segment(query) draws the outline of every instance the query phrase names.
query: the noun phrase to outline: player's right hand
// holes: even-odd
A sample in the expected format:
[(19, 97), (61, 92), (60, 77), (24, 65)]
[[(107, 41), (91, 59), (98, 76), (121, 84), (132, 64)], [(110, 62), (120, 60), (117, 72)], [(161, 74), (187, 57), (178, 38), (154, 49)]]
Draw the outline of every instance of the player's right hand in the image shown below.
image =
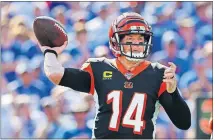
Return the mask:
[(49, 49), (50, 50), (54, 50), (57, 54), (61, 54), (66, 47), (68, 43), (68, 41), (65, 41), (63, 45), (58, 47), (54, 47), (52, 48), (48, 46), (40, 46), (41, 51), (42, 51), (44, 54), (45, 50)]

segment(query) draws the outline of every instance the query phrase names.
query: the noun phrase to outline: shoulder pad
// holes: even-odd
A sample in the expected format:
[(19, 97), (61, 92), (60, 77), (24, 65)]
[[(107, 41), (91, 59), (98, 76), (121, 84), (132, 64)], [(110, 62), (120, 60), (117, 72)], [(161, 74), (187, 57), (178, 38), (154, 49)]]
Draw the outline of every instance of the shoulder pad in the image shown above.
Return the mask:
[(100, 57), (102, 58), (89, 58), (86, 62), (86, 63), (97, 62), (102, 62), (107, 58), (104, 57)]
[(156, 68), (161, 70), (164, 69), (168, 68), (168, 67), (164, 65), (157, 62), (153, 63), (151, 63), (152, 67), (155, 69)]
[(92, 64), (90, 63), (103, 62), (107, 59), (104, 57), (100, 57), (102, 58), (90, 58), (86, 61), (84, 63), (81, 67), (82, 70), (86, 68), (90, 65)]

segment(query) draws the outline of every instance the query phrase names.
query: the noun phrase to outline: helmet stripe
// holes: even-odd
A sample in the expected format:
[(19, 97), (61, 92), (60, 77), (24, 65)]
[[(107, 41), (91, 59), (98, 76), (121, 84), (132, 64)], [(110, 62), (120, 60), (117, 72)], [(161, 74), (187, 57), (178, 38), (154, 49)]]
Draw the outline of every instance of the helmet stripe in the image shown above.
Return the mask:
[[(118, 23), (118, 27), (120, 27), (126, 23), (131, 20), (135, 20), (144, 21), (142, 18), (136, 17), (132, 17), (128, 18), (125, 18), (119, 21)], [(146, 21), (145, 24), (147, 25)]]
[(124, 26), (129, 24), (132, 23), (143, 24), (146, 28), (147, 24), (143, 21), (139, 20), (130, 20), (128, 21), (119, 27), (117, 28), (123, 28)]

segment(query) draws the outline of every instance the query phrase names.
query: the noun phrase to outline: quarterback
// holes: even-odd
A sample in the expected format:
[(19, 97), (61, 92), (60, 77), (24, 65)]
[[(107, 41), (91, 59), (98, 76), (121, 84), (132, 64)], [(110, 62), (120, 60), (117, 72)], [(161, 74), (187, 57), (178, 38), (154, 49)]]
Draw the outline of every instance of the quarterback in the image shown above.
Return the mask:
[(170, 62), (168, 67), (157, 63), (153, 63), (145, 59), (149, 55), (152, 44), (152, 37), (153, 33), (151, 28), (141, 15), (131, 12), (120, 15), (111, 25), (109, 31), (109, 40), (110, 48), (116, 58), (115, 59), (99, 58), (89, 58), (83, 65), (81, 69), (65, 68), (58, 62), (57, 55), (63, 51), (67, 45), (66, 41), (64, 45), (51, 48), (48, 46), (40, 46), (45, 56), (44, 63), (44, 70), (48, 78), (55, 84), (68, 87), (81, 92), (85, 92), (93, 95), (96, 103), (97, 112), (95, 118), (95, 125), (92, 131), (93, 135), (93, 138), (117, 138), (122, 139), (126, 138), (133, 139), (139, 138), (141, 139), (145, 138), (150, 139), (155, 138), (156, 122), (159, 106), (162, 105), (174, 125), (180, 129), (185, 130), (189, 129), (191, 122), (191, 116), (190, 111), (187, 105), (180, 95), (175, 76), (176, 65)]

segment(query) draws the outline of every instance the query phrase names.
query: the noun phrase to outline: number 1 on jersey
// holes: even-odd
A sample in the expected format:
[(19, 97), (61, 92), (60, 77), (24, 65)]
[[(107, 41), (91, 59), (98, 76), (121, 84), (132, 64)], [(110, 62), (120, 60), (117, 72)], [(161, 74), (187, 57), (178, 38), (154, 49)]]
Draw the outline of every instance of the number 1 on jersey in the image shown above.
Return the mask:
[[(133, 128), (133, 133), (141, 135), (142, 134), (142, 130), (145, 129), (145, 126), (143, 118), (144, 116), (146, 104), (147, 95), (142, 93), (134, 93), (134, 94), (129, 105), (125, 114), (122, 121), (122, 126), (124, 127)], [(112, 101), (112, 110), (113, 112), (111, 117), (109, 126), (109, 130), (116, 131), (118, 131), (121, 117), (122, 107), (122, 95), (123, 95), (122, 91), (118, 91), (117, 90), (110, 92), (107, 96), (107, 104), (110, 104)]]
[(121, 115), (122, 105), (122, 91), (117, 91), (115, 90), (111, 92), (107, 95), (107, 104), (111, 104), (109, 103), (113, 102), (112, 107), (112, 111), (113, 111), (110, 121), (109, 126), (109, 130), (116, 131), (118, 131), (120, 122)]

